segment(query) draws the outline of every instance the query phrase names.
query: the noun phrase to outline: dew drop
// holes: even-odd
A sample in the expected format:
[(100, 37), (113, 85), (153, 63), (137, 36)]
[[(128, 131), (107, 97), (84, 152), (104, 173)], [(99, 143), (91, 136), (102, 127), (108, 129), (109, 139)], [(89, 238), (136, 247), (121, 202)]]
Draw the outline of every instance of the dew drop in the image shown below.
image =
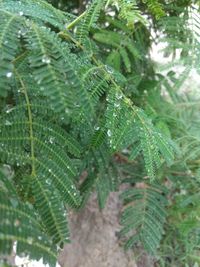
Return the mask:
[(12, 72), (8, 72), (6, 75), (7, 79), (8, 78), (12, 77), (13, 73)]
[(28, 244), (32, 244), (33, 242), (33, 238), (29, 237), (27, 239)]
[(20, 29), (18, 32), (18, 37), (19, 39), (22, 34), (22, 31)]
[(12, 124), (10, 121), (6, 120), (5, 123), (6, 127), (7, 126), (13, 125)]
[(50, 64), (51, 60), (52, 59), (48, 58), (45, 54), (42, 58), (42, 62), (48, 64)]
[(54, 138), (52, 137), (50, 137), (49, 141), (52, 145), (54, 142)]
[(10, 109), (6, 110), (6, 112), (7, 114), (11, 112), (12, 110), (13, 109)]
[(51, 183), (50, 179), (47, 179), (46, 182), (47, 185), (51, 185)]
[(110, 138), (112, 134), (112, 133), (110, 129), (107, 131), (107, 134)]
[(119, 101), (122, 97), (122, 94), (120, 93), (116, 93), (116, 97)]
[(97, 132), (100, 128), (99, 126), (95, 126), (94, 128)]
[(114, 103), (115, 108), (116, 107), (119, 107), (121, 105), (118, 103)]

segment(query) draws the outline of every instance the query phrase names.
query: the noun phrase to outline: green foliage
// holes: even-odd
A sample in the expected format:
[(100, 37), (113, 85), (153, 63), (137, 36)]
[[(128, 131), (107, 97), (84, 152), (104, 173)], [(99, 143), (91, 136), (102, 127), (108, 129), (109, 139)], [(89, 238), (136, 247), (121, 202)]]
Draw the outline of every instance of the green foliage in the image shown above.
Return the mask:
[[(12, 61), (14, 60), (19, 45), (18, 32), (20, 28), (20, 21), (19, 16), (18, 16), (14, 14), (10, 14), (3, 10), (1, 12), (1, 19), (0, 24), (3, 25), (0, 35), (0, 41), (1, 57), (0, 76), (1, 80), (0, 87), (0, 92), (1, 97), (5, 97), (6, 96), (9, 89), (10, 79), (8, 79), (12, 74), (13, 69), (13, 65)], [(9, 45), (11, 44), (16, 44), (14, 45)]]
[(84, 41), (84, 40), (87, 36), (92, 26), (93, 27), (94, 27), (97, 21), (100, 14), (101, 9), (104, 7), (104, 0), (94, 0), (87, 10), (86, 13), (83, 18), (80, 22), (81, 25), (78, 27), (77, 34), (77, 38), (82, 44)]
[(149, 178), (153, 180), (155, 177), (155, 170), (160, 167), (161, 162), (160, 153), (164, 158), (169, 163), (173, 161), (173, 154), (170, 148), (170, 144), (167, 139), (163, 139), (161, 133), (152, 125), (151, 120), (147, 118), (144, 112), (140, 109), (132, 105), (129, 100), (119, 92), (115, 92), (113, 89), (108, 96), (108, 106), (106, 115), (107, 117), (107, 134), (109, 138), (110, 146), (113, 151), (119, 150), (127, 146), (133, 145), (133, 149), (134, 150), (130, 151), (131, 155), (131, 159), (134, 159), (135, 149), (137, 150), (136, 156), (141, 150), (143, 154), (145, 165)]
[[(191, 259), (199, 245), (199, 239), (194, 237), (199, 231), (196, 218), (199, 214), (198, 196), (199, 170), (199, 135), (198, 120), (195, 112), (180, 114), (177, 108), (182, 100), (178, 92), (190, 74), (191, 66), (199, 71), (199, 38), (198, 7), (186, 1), (181, 4), (176, 1), (170, 4), (164, 1), (130, 1), (122, 0), (102, 1), (98, 0), (90, 1), (79, 8), (87, 8), (84, 12), (77, 16), (73, 14), (78, 8), (76, 1), (61, 1), (5, 0), (0, 2), (0, 169), (3, 173), (6, 168), (10, 168), (12, 175), (0, 173), (0, 211), (3, 215), (0, 220), (0, 252), (5, 255), (10, 254), (15, 244), (17, 255), (28, 255), (34, 259), (42, 259), (54, 267), (59, 250), (71, 239), (67, 223), (69, 210), (83, 208), (93, 191), (97, 192), (99, 208), (104, 209), (110, 192), (117, 191), (122, 183), (127, 183), (127, 189), (120, 195), (124, 205), (121, 219), (122, 229), (120, 233), (126, 239), (125, 248), (141, 246), (156, 257), (158, 264), (163, 264), (165, 259), (162, 255), (175, 245), (170, 237), (177, 231), (181, 240), (175, 240), (179, 251), (176, 255), (187, 252), (183, 259), (185, 264), (196, 264)], [(174, 55), (174, 62), (163, 66), (168, 70), (165, 76), (157, 72), (156, 65), (151, 59), (151, 49), (153, 42), (166, 41), (165, 56)], [(172, 69), (176, 63), (185, 66), (178, 77)], [(176, 58), (176, 51), (180, 51), (180, 58)], [(184, 189), (189, 194), (178, 194)], [(180, 186), (185, 175), (184, 185)], [(63, 11), (55, 7), (64, 7)], [(152, 31), (156, 37), (153, 41)], [(175, 176), (181, 172), (183, 176)], [(163, 98), (163, 92), (168, 96)]]
[(149, 11), (158, 19), (159, 19), (165, 15), (165, 12), (164, 12), (162, 4), (157, 0), (142, 0), (148, 7)]
[(163, 188), (160, 188), (160, 186), (144, 184), (138, 184), (138, 187), (130, 189), (128, 189), (122, 193), (121, 197), (125, 204), (124, 210), (121, 217), (121, 223), (123, 227), (120, 234), (123, 235), (128, 235), (129, 237), (125, 244), (126, 249), (130, 248), (135, 245), (135, 243), (141, 242), (144, 248), (150, 253), (155, 254), (160, 242), (163, 232), (163, 227), (165, 220), (166, 215), (165, 211), (165, 207), (167, 203), (165, 196), (163, 194)]
[(116, 0), (118, 1), (116, 1), (114, 0), (109, 2), (113, 2), (116, 6), (118, 10), (119, 8), (119, 18), (123, 19), (127, 22), (127, 26), (130, 27), (134, 27), (134, 23), (138, 21), (145, 24), (146, 22), (146, 21), (142, 15), (139, 9), (138, 8), (136, 1), (134, 0), (126, 1), (128, 0)]
[(52, 266), (55, 265), (56, 259), (56, 249), (45, 233), (41, 228), (40, 222), (37, 217), (34, 210), (32, 205), (23, 203), (19, 198), (17, 193), (14, 187), (8, 179), (1, 172), (0, 177), (0, 183), (1, 181), (0, 192), (1, 192), (0, 197), (1, 202), (0, 207), (1, 216), (0, 227), (0, 243), (1, 253), (6, 254), (10, 254), (13, 249), (13, 242), (15, 242), (17, 246), (17, 254), (20, 255), (24, 254), (28, 255), (32, 258), (39, 259), (42, 257), (44, 261), (50, 263)]

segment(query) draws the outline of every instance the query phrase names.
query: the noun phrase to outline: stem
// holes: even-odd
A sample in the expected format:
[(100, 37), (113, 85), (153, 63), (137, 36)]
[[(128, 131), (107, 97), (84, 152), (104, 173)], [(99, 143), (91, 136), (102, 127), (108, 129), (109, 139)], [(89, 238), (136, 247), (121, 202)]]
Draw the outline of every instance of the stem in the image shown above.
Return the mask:
[[(100, 63), (99, 62), (94, 55), (91, 55), (91, 58), (94, 63), (100, 68), (102, 68), (103, 71), (110, 81), (115, 87), (117, 91), (120, 91), (124, 99), (124, 101), (129, 107), (133, 112), (133, 115), (136, 115), (148, 132), (148, 128), (145, 123), (141, 116), (138, 113), (134, 107), (133, 108), (132, 102), (123, 92), (120, 87), (115, 81), (112, 75), (113, 74), (108, 73), (107, 69), (106, 69), (104, 64)], [(59, 35), (60, 35), (64, 38), (68, 40), (69, 39), (76, 44), (77, 47), (84, 51), (85, 49), (85, 47), (78, 41), (75, 38), (74, 39), (70, 33), (60, 32)]]
[(28, 51), (24, 51), (24, 52), (15, 58), (12, 62), (13, 63), (15, 63), (22, 58), (27, 54), (28, 54)]
[(66, 26), (66, 30), (69, 30), (75, 26), (77, 22), (79, 22), (82, 18), (83, 17), (85, 16), (86, 12), (87, 11), (84, 12), (80, 15), (74, 20), (69, 24)]
[(19, 80), (20, 84), (21, 84), (22, 88), (25, 98), (27, 106), (28, 116), (29, 126), (30, 140), (31, 152), (32, 170), (31, 175), (34, 176), (36, 175), (35, 160), (34, 143), (33, 127), (33, 123), (31, 107), (30, 101), (28, 95), (26, 88), (26, 87), (18, 72), (16, 71), (15, 70), (16, 75)]

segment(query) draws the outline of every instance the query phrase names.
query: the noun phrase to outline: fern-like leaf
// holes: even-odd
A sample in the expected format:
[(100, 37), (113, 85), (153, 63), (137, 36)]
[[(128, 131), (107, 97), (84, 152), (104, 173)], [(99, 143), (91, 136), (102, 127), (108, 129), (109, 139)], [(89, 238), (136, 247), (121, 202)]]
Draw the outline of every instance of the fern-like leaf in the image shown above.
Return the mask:
[[(107, 118), (107, 133), (111, 149), (114, 151), (127, 147), (131, 144), (133, 145), (133, 149), (131, 153), (131, 159), (135, 153), (137, 154), (141, 151), (143, 155), (148, 176), (152, 179), (156, 178), (155, 177), (155, 170), (160, 166), (161, 162), (160, 153), (166, 161), (171, 163), (173, 159), (173, 150), (167, 137), (162, 136), (158, 129), (155, 128), (149, 119), (142, 110), (133, 105), (130, 100), (125, 97), (120, 90), (117, 91), (113, 89), (110, 93), (107, 99), (108, 103), (107, 112), (106, 114)], [(137, 152), (135, 152), (135, 148)]]
[(150, 12), (158, 19), (159, 19), (165, 15), (165, 12), (164, 12), (162, 4), (158, 1), (160, 0), (142, 0), (147, 6)]
[(146, 20), (145, 19), (142, 15), (140, 11), (137, 6), (137, 4), (135, 0), (128, 0), (130, 1), (124, 0), (116, 0), (118, 1), (113, 0), (114, 4), (118, 7), (116, 8), (119, 9), (119, 17), (127, 22), (127, 26), (131, 28), (133, 28), (135, 22), (139, 21), (143, 24), (146, 24)]
[(142, 244), (145, 249), (154, 255), (158, 247), (163, 233), (163, 228), (166, 216), (165, 207), (167, 203), (166, 199), (163, 195), (163, 187), (144, 184), (140, 183), (137, 188), (129, 189), (123, 192), (121, 196), (123, 200), (125, 205), (124, 210), (121, 217), (121, 223), (123, 227), (121, 231), (122, 236), (126, 236), (129, 238), (125, 244), (125, 248), (128, 249), (132, 247), (138, 243)]
[(84, 39), (88, 36), (89, 30), (90, 32), (91, 27), (95, 25), (97, 21), (100, 14), (100, 12), (104, 5), (105, 1), (106, 0), (93, 0), (93, 1), (87, 10), (85, 15), (84, 16), (81, 21), (81, 25), (78, 27), (77, 32), (77, 36), (78, 40), (82, 43), (84, 43)]
[(0, 96), (6, 96), (13, 76), (13, 61), (18, 51), (19, 47), (19, 31), (22, 25), (20, 15), (18, 14), (12, 14), (1, 9), (1, 6), (0, 9), (0, 23), (1, 27), (0, 38)]
[[(72, 207), (78, 207), (81, 201), (80, 196), (73, 179), (77, 174), (76, 170), (66, 152), (62, 147), (66, 143), (66, 148), (70, 146), (70, 151), (79, 151), (79, 147), (75, 147), (76, 141), (70, 142), (71, 138), (67, 140), (67, 136), (63, 130), (55, 131), (59, 126), (49, 124), (45, 126), (45, 122), (38, 118), (37, 111), (34, 110), (34, 106), (31, 106), (28, 93), (29, 89), (19, 73), (16, 70), (17, 85), (20, 86), (20, 94), (25, 97), (19, 108), (14, 107), (1, 117), (1, 136), (0, 134), (1, 146), (0, 153), (2, 157), (7, 163), (14, 164), (18, 166), (29, 165), (31, 168), (31, 172), (26, 179), (32, 191), (35, 205), (44, 221), (45, 226), (47, 231), (56, 243), (61, 242), (65, 242), (68, 238), (68, 231), (62, 202)], [(54, 187), (54, 193), (50, 192)], [(36, 110), (40, 108), (37, 106)], [(16, 117), (20, 118), (16, 120)]]
[(63, 26), (66, 21), (66, 14), (59, 10), (54, 8), (51, 4), (47, 3), (46, 1), (40, 0), (34, 2), (29, 0), (19, 0), (21, 1), (15, 0), (5, 0), (0, 3), (0, 9), (8, 11), (19, 16), (23, 16), (30, 17), (39, 21), (47, 22), (57, 28), (62, 29), (63, 29), (64, 26)]
[(22, 203), (18, 197), (16, 192), (11, 182), (1, 173), (0, 176), (0, 180), (1, 184), (0, 189), (0, 211), (1, 215), (0, 222), (0, 254), (6, 255), (10, 255), (12, 253), (14, 243), (16, 246), (16, 254), (19, 255), (23, 254), (28, 255), (33, 259), (37, 259), (38, 261), (41, 257), (45, 263), (49, 263), (51, 266), (55, 266), (57, 256), (57, 252), (55, 246), (49, 241), (49, 237), (42, 231), (41, 226), (37, 217), (36, 216), (33, 206), (26, 204)]

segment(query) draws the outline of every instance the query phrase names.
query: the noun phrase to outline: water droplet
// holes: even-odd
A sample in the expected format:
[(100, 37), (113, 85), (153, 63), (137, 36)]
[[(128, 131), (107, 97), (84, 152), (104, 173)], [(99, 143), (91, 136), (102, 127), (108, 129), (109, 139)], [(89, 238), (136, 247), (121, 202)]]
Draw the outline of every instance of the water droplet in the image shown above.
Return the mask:
[(99, 126), (95, 126), (94, 128), (97, 132), (100, 128)]
[(27, 239), (28, 244), (30, 244), (30, 246), (33, 242), (33, 238), (29, 237)]
[(7, 79), (8, 78), (12, 77), (13, 73), (12, 72), (8, 72), (6, 75)]
[(121, 105), (118, 103), (114, 103), (115, 108), (116, 107), (119, 107)]
[(66, 115), (67, 114), (71, 111), (67, 108), (65, 110)]
[(119, 92), (116, 93), (116, 98), (119, 100), (123, 97), (121, 93)]
[(48, 64), (50, 64), (51, 60), (50, 58), (45, 55), (42, 57), (42, 62)]
[(107, 134), (110, 138), (112, 134), (112, 133), (110, 129), (107, 131)]
[(46, 182), (47, 185), (51, 185), (51, 180), (49, 179), (47, 179)]
[(50, 137), (49, 141), (52, 145), (54, 143), (54, 139), (56, 138)]
[(12, 108), (7, 110), (6, 109), (6, 113), (9, 113), (14, 109)]
[(18, 32), (18, 37), (19, 39), (22, 34), (22, 31), (20, 29)]
[(111, 74), (113, 73), (113, 71), (110, 67), (106, 65), (105, 67), (108, 73)]
[(6, 120), (5, 123), (6, 127), (7, 126), (13, 125), (12, 124), (10, 121)]

